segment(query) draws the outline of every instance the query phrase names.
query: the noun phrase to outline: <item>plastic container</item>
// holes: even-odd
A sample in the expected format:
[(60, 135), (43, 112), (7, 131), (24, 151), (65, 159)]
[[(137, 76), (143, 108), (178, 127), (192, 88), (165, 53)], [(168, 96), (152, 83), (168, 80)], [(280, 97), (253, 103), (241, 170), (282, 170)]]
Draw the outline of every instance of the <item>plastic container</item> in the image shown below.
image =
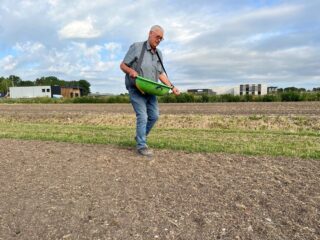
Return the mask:
[(140, 77), (142, 76), (137, 76), (135, 82), (136, 82), (136, 86), (142, 93), (146, 93), (154, 95), (161, 96), (167, 94), (168, 94), (171, 89), (172, 88), (164, 84), (156, 82), (146, 78)]

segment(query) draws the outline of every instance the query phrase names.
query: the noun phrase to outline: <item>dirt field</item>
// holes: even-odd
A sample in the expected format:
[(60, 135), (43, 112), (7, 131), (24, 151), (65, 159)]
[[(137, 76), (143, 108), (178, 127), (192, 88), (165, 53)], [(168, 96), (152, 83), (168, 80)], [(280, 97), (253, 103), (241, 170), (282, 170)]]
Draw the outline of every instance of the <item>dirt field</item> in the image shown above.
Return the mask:
[[(183, 240), (230, 239), (311, 240), (320, 239), (320, 161), (285, 158), (257, 157), (248, 157), (224, 154), (189, 154), (177, 151), (155, 150), (155, 156), (151, 159), (137, 156), (134, 149), (103, 145), (78, 144), (0, 139), (0, 239), (148, 239), (176, 239)], [(188, 112), (207, 114), (213, 113), (228, 114), (250, 114), (260, 112), (271, 114), (306, 114), (317, 115), (320, 111), (320, 103), (287, 103), (262, 105), (248, 103), (241, 110), (237, 104), (181, 105), (161, 105), (162, 113), (180, 113)], [(101, 111), (111, 113), (120, 111), (133, 113), (130, 105), (98, 105), (0, 105), (0, 113), (18, 116), (49, 114), (57, 115), (62, 114), (71, 116), (94, 113)]]
[(320, 161), (278, 158), (244, 157), (232, 155), (210, 154), (186, 154), (179, 152), (157, 151), (153, 159), (138, 157), (133, 150), (101, 145), (87, 145), (46, 142), (10, 140), (0, 140), (1, 167), (0, 171), (0, 239), (181, 239), (318, 239), (320, 235), (319, 221), (320, 199)]
[[(265, 102), (255, 103), (249, 102), (247, 103), (220, 103), (198, 104), (160, 104), (160, 110), (161, 114), (212, 114), (235, 115), (261, 114), (284, 115), (294, 114), (320, 116), (320, 102), (280, 102), (263, 103)], [(95, 114), (118, 113), (134, 113), (131, 104), (28, 104), (30, 105), (22, 104), (0, 104), (0, 110), (1, 114), (8, 114), (23, 115), (27, 114), (32, 115), (57, 115), (60, 113), (67, 116), (71, 116), (79, 114)]]

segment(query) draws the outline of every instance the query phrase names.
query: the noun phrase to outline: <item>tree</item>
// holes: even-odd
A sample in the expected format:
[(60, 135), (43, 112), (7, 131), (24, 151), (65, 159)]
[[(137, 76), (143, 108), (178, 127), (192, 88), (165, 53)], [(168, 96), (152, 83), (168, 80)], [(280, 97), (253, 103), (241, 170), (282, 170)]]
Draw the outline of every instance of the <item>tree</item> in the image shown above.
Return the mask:
[(283, 88), (278, 88), (277, 91), (278, 93), (282, 93), (283, 92)]
[(298, 91), (301, 92), (306, 92), (306, 89), (304, 88), (299, 88)]
[(316, 87), (318, 88), (313, 88), (313, 90), (311, 91), (316, 92), (320, 92), (320, 87)]
[(20, 77), (14, 75), (10, 75), (8, 78), (8, 80), (10, 80), (12, 82), (13, 86), (19, 86), (19, 85), (21, 81)]
[(91, 92), (90, 89), (91, 84), (87, 81), (82, 79), (83, 80), (79, 80), (78, 83), (80, 88), (82, 88), (82, 95), (86, 96)]
[(56, 77), (54, 76), (50, 76), (48, 77), (41, 77), (40, 79), (36, 79), (35, 85), (42, 86), (47, 85), (51, 86), (56, 85), (63, 86), (62, 83), (63, 82)]
[(6, 94), (9, 90), (9, 87), (12, 87), (12, 81), (6, 78), (1, 77), (0, 80), (0, 93)]
[(288, 88), (284, 88), (284, 92), (298, 91), (298, 88), (294, 87), (286, 87)]
[(34, 82), (29, 80), (25, 81), (21, 81), (19, 85), (20, 86), (34, 86)]

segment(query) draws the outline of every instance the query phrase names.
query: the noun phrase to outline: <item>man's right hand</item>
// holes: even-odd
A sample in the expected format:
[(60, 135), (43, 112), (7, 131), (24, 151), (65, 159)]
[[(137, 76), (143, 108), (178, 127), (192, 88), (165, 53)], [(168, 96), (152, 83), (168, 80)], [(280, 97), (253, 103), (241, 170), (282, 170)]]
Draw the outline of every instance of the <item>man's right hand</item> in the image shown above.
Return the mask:
[(131, 78), (135, 78), (139, 75), (138, 74), (134, 69), (131, 69), (129, 73), (129, 75)]
[(134, 79), (135, 78), (138, 76), (138, 73), (133, 69), (128, 66), (123, 62), (120, 65), (120, 69), (125, 73), (129, 75), (130, 77)]

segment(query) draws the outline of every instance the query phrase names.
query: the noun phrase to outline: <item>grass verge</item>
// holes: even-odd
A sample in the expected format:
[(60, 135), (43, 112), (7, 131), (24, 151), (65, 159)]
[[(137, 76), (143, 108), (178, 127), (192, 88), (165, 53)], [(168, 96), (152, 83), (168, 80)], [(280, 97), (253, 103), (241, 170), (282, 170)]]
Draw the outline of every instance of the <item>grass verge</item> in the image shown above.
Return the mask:
[[(162, 148), (192, 152), (217, 152), (243, 154), (251, 155), (282, 156), (320, 159), (320, 133), (309, 131), (292, 133), (287, 131), (255, 131), (220, 129), (163, 129), (155, 128), (152, 132), (148, 139), (148, 144), (154, 148)], [(79, 124), (67, 125), (43, 123), (2, 122), (0, 126), (0, 138), (10, 138), (19, 139), (56, 141), (82, 143), (105, 144), (111, 144), (134, 147), (134, 141), (135, 129), (130, 127), (111, 127)]]

